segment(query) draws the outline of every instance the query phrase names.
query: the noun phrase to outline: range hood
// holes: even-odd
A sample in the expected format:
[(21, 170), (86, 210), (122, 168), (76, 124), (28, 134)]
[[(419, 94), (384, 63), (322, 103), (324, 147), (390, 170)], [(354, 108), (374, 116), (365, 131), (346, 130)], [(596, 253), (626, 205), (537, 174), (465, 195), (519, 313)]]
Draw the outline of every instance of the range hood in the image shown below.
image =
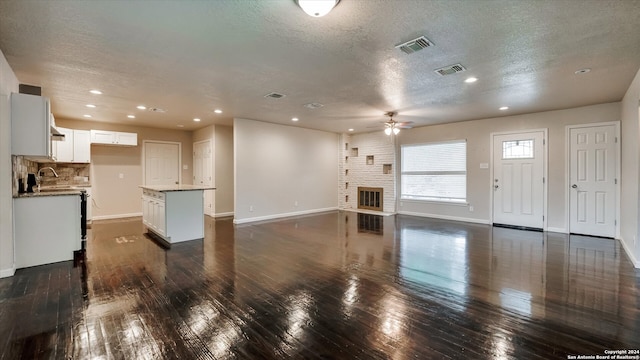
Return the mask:
[(65, 139), (65, 135), (57, 130), (54, 126), (51, 126), (50, 128), (51, 136), (51, 140), (54, 141), (64, 141)]

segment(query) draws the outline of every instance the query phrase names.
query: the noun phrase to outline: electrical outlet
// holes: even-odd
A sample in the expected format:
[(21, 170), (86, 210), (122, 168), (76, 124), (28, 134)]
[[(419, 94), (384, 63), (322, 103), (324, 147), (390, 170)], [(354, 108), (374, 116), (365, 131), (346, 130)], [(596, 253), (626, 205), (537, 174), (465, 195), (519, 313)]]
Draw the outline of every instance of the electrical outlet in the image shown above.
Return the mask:
[(255, 211), (254, 210), (254, 209), (253, 205), (250, 205), (249, 210), (251, 212)]
[(298, 201), (295, 201), (294, 203), (294, 207), (297, 207), (298, 205)]
[(470, 205), (469, 208), (469, 212), (474, 212), (474, 206)]
[(119, 179), (124, 179), (124, 174), (123, 173), (119, 173)]

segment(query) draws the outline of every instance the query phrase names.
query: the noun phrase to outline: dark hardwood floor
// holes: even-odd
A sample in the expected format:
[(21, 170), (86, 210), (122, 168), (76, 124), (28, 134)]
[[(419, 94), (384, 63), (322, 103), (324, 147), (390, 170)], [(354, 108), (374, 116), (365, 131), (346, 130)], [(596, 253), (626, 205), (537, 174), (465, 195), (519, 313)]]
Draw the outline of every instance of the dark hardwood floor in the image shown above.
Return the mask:
[(205, 239), (175, 244), (168, 250), (143, 234), (141, 219), (95, 223), (90, 231), (85, 267), (66, 262), (18, 270), (13, 278), (0, 279), (0, 358), (5, 359), (398, 359), (566, 359), (571, 355), (605, 355), (612, 350), (625, 350), (634, 357), (640, 347), (640, 276), (616, 240), (534, 232), (404, 216), (383, 217), (344, 212), (331, 213), (233, 227), (232, 221), (207, 218)]

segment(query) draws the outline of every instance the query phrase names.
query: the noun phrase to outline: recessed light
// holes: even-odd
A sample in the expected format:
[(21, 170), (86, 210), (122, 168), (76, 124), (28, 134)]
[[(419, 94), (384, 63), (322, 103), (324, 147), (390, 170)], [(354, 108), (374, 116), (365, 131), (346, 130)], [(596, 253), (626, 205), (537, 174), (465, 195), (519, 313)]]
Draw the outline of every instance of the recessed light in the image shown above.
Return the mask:
[(142, 105), (138, 105), (136, 108), (140, 110), (146, 110), (146, 106)]
[(221, 114), (223, 111), (219, 109), (215, 109), (214, 112), (214, 113), (219, 114)]
[(82, 115), (86, 118), (91, 118), (92, 116), (88, 114)]
[(296, 117), (293, 117), (291, 120), (295, 122), (299, 121), (300, 120)]
[(135, 115), (127, 115), (128, 118), (133, 119), (135, 118)]
[(177, 127), (182, 128), (185, 126), (183, 125), (177, 125)]
[(85, 106), (89, 108), (96, 108), (96, 105), (92, 104), (86, 104)]
[(576, 71), (575, 70), (575, 74), (585, 74), (591, 71), (591, 69), (589, 68), (582, 68), (584, 69), (580, 69)]
[(90, 90), (89, 92), (96, 95), (100, 95), (103, 93), (99, 90), (93, 89), (94, 90)]
[(348, 131), (351, 132), (355, 130), (353, 128), (349, 128)]
[(471, 77), (467, 78), (465, 81), (464, 79), (465, 83), (472, 83), (477, 81), (478, 79), (474, 77)]
[(199, 118), (194, 118), (193, 121), (195, 122), (199, 122), (202, 120)]
[(504, 111), (504, 110), (508, 110), (510, 108), (506, 106), (502, 106), (504, 107), (500, 107), (499, 110)]

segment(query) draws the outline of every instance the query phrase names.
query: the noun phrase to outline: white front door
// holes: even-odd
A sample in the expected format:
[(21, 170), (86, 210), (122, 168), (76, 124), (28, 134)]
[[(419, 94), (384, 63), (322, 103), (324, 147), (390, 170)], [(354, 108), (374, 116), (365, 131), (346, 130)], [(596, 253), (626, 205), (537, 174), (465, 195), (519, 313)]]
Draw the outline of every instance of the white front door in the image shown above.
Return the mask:
[(616, 237), (616, 172), (617, 160), (616, 125), (603, 125), (601, 126), (570, 128), (570, 145), (569, 158), (570, 180), (570, 233), (608, 237)]
[(145, 185), (171, 185), (180, 183), (180, 143), (172, 143), (144, 141), (145, 167), (145, 177), (144, 179)]
[[(213, 174), (212, 170), (213, 162), (212, 157), (211, 140), (205, 140), (194, 144), (194, 158), (193, 162), (194, 164), (194, 185), (212, 186), (213, 182)], [(214, 216), (213, 201), (214, 195), (212, 190), (204, 190), (204, 213), (211, 216)]]
[(543, 131), (536, 131), (513, 134), (494, 134), (493, 139), (493, 173), (494, 177), (492, 183), (494, 196), (493, 205), (493, 223), (498, 224), (542, 229), (544, 225), (544, 164), (545, 148), (544, 143), (545, 135)]

